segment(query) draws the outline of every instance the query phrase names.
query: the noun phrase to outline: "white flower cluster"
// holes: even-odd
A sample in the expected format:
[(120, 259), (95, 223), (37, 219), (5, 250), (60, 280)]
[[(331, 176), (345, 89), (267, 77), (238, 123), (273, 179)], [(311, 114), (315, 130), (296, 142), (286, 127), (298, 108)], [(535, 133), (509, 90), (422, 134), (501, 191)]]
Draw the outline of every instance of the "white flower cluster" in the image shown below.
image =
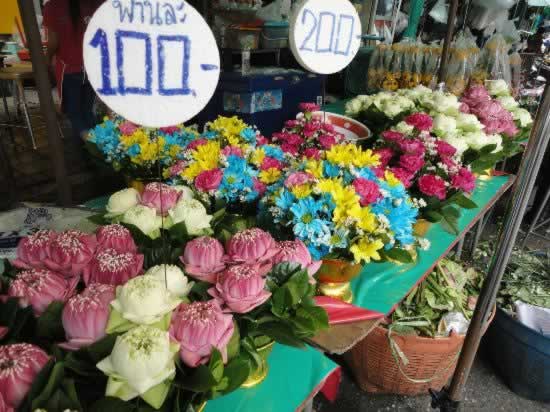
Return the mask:
[(382, 92), (372, 95), (361, 95), (351, 100), (346, 104), (345, 111), (346, 115), (356, 117), (370, 109), (376, 109), (383, 113), (390, 118), (393, 118), (405, 112), (413, 110), (415, 107), (415, 102), (410, 98), (389, 92)]

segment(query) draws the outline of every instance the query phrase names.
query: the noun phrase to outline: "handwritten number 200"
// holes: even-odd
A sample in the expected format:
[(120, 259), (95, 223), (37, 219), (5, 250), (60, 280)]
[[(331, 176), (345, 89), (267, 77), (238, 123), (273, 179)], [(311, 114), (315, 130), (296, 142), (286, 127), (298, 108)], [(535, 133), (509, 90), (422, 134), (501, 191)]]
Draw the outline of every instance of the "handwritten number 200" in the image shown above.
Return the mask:
[[(352, 15), (340, 14), (337, 19), (336, 14), (329, 12), (321, 12), (317, 17), (310, 9), (304, 9), (301, 19), (301, 24), (305, 26), (307, 19), (312, 22), (310, 29), (299, 48), (300, 50), (321, 53), (330, 53), (347, 56), (349, 55), (354, 32), (355, 19)], [(330, 34), (328, 44), (324, 45), (320, 44), (321, 33), (325, 33), (328, 23)], [(348, 26), (349, 28), (348, 34), (344, 31)]]
[[(149, 34), (141, 32), (119, 30), (115, 31), (116, 54), (116, 63), (118, 79), (118, 88), (113, 87), (111, 81), (111, 69), (109, 47), (107, 36), (104, 30), (98, 29), (89, 44), (94, 48), (99, 48), (102, 79), (102, 86), (96, 91), (103, 95), (124, 95), (131, 94), (152, 95), (152, 57), (152, 42)], [(190, 42), (188, 36), (174, 36), (158, 35), (157, 40), (158, 78), (159, 94), (168, 96), (193, 94), (193, 91), (188, 87), (189, 74)], [(145, 87), (132, 87), (126, 86), (124, 71), (124, 38), (143, 41), (145, 48)], [(183, 45), (183, 56), (181, 84), (181, 88), (165, 88), (165, 46), (166, 42), (177, 42)]]

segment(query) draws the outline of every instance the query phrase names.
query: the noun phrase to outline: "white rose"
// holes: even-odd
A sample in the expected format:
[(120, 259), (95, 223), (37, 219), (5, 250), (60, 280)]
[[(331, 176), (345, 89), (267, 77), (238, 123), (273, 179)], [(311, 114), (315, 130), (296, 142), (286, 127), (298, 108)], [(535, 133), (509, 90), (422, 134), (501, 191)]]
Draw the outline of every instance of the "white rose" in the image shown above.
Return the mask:
[(516, 108), (512, 113), (514, 120), (516, 120), (522, 128), (530, 126), (533, 122), (533, 120), (531, 114), (526, 109), (520, 108)]
[(160, 229), (162, 226), (162, 218), (156, 214), (156, 210), (142, 205), (137, 205), (125, 212), (122, 219), (123, 223), (131, 224), (137, 227), (146, 235), (152, 238), (157, 238), (160, 234)]
[[(149, 326), (139, 326), (116, 338), (116, 342), (110, 355), (99, 362), (96, 367), (109, 377), (105, 395), (119, 398), (126, 401), (145, 394), (148, 390), (166, 381), (174, 378), (176, 372), (174, 358), (179, 349), (179, 344), (175, 343), (170, 340), (168, 332)], [(145, 396), (144, 400), (156, 408), (160, 408), (166, 397), (158, 394)]]
[(456, 120), (456, 124), (457, 128), (465, 132), (470, 132), (481, 131), (484, 127), (482, 123), (478, 119), (476, 115), (461, 112), (457, 115)]
[(359, 101), (365, 108), (369, 106), (372, 102), (373, 97), (370, 95), (358, 95), (355, 99)]
[(345, 114), (349, 116), (354, 116), (358, 115), (361, 111), (363, 107), (362, 103), (358, 98), (354, 98), (346, 103), (345, 108)]
[(403, 112), (403, 107), (396, 103), (392, 103), (388, 102), (382, 106), (383, 108), (383, 113), (387, 116), (391, 118), (395, 117), (401, 113)]
[(486, 80), (485, 82), (485, 86), (491, 96), (505, 96), (510, 95), (510, 89), (508, 85), (505, 80), (501, 79), (497, 80)]
[(124, 214), (128, 210), (137, 205), (138, 205), (140, 199), (138, 191), (133, 188), (129, 188), (116, 192), (110, 196), (106, 208), (108, 215), (113, 216)]
[(455, 95), (448, 93), (438, 92), (434, 92), (431, 110), (448, 115), (455, 116), (459, 114), (460, 103), (458, 99)]
[(188, 186), (182, 185), (177, 185), (173, 186), (173, 188), (182, 194), (179, 200), (179, 201), (188, 200), (190, 200), (194, 198), (194, 192)]
[(456, 133), (457, 124), (456, 120), (452, 117), (441, 114), (437, 114), (433, 120), (433, 130), (436, 135), (440, 137), (443, 136)]
[(413, 133), (414, 131), (414, 126), (410, 125), (407, 123), (403, 121), (401, 121), (393, 128), (394, 130), (404, 134), (407, 135), (409, 135)]
[(202, 203), (197, 200), (193, 199), (178, 203), (173, 209), (169, 210), (169, 214), (174, 224), (177, 224), (181, 222), (185, 223), (188, 234), (193, 235), (199, 235), (203, 233), (205, 229), (209, 229), (212, 216), (207, 214), (206, 210)]
[(137, 276), (116, 289), (116, 298), (111, 302), (111, 306), (125, 319), (137, 324), (144, 324), (149, 325), (161, 321), (164, 316), (172, 311), (181, 303), (180, 299), (172, 295), (166, 288), (164, 282), (152, 276)]
[(511, 96), (499, 96), (501, 97), (497, 97), (497, 99), (506, 110), (511, 111), (515, 110), (518, 106), (519, 108), (519, 103)]
[(496, 144), (497, 146), (492, 153), (496, 153), (502, 150), (502, 138), (499, 134), (492, 135), (488, 135), (483, 132), (472, 132), (464, 134), (464, 138), (467, 143), (469, 147), (475, 150), (480, 150), (484, 147), (489, 145)]
[(448, 135), (441, 138), (445, 141), (453, 146), (457, 151), (457, 155), (461, 155), (469, 148), (468, 144), (465, 139), (461, 136), (453, 135)]
[(182, 298), (187, 297), (195, 282), (189, 282), (188, 278), (178, 266), (162, 264), (163, 265), (152, 266), (144, 275), (151, 276), (160, 281), (163, 285), (167, 286), (168, 291), (173, 295)]

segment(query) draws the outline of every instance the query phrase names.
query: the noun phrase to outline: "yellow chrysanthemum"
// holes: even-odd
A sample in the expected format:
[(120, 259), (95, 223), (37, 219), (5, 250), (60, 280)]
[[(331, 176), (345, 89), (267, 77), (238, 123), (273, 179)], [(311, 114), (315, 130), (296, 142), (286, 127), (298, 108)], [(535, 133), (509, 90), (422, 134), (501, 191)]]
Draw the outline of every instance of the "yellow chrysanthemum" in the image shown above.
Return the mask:
[(325, 152), (326, 159), (335, 164), (346, 166), (353, 164), (354, 147), (357, 146), (350, 144), (339, 144), (337, 145), (333, 145), (330, 150)]
[(362, 238), (350, 247), (350, 250), (354, 257), (356, 263), (362, 262), (368, 263), (372, 260), (380, 260), (380, 254), (377, 252), (384, 247), (384, 243), (379, 239), (370, 242), (367, 238)]
[(215, 141), (208, 141), (207, 143), (200, 145), (193, 150), (192, 155), (193, 158), (200, 167), (200, 170), (208, 170), (216, 168), (218, 164), (220, 153), (220, 146), (219, 142)]
[(358, 167), (377, 167), (380, 163), (380, 155), (376, 154), (370, 149), (364, 150), (357, 146), (353, 158), (353, 164)]
[(168, 153), (171, 158), (175, 158), (179, 153), (181, 149), (178, 145), (171, 145), (169, 149)]
[(338, 178), (331, 178), (327, 179), (320, 179), (317, 183), (315, 188), (321, 192), (333, 194), (337, 192), (338, 190), (343, 189), (342, 182), (342, 180)]
[[(239, 134), (240, 136), (241, 131), (247, 127), (246, 123), (237, 117), (238, 116), (229, 117), (220, 116), (215, 120), (207, 125), (210, 130), (214, 130), (221, 134), (224, 138), (229, 139), (227, 140), (237, 138), (236, 144), (240, 144)], [(235, 144), (230, 142), (233, 146)]]
[(265, 152), (263, 148), (258, 148), (252, 153), (251, 158), (251, 162), (255, 165), (259, 167), (262, 163), (265, 157)]
[(398, 185), (402, 183), (401, 182), (391, 171), (387, 170), (386, 169), (384, 176), (385, 179), (391, 188)]
[(305, 171), (317, 178), (321, 178), (323, 175), (323, 162), (319, 160), (308, 160), (305, 167)]
[(302, 185), (294, 186), (291, 190), (292, 194), (293, 194), (299, 199), (304, 198), (308, 196), (312, 193), (312, 189), (311, 185), (307, 184)]
[(274, 168), (270, 168), (266, 170), (262, 170), (259, 174), (259, 179), (262, 183), (269, 184), (276, 182), (280, 177), (282, 172), (278, 169)]
[(370, 233), (374, 232), (377, 228), (377, 220), (375, 215), (371, 211), (369, 207), (362, 207), (359, 214), (357, 223), (357, 227), (365, 231)]
[(189, 180), (192, 180), (199, 174), (204, 170), (198, 162), (194, 162), (196, 163), (192, 163), (186, 168), (181, 172), (182, 177), (183, 177)]

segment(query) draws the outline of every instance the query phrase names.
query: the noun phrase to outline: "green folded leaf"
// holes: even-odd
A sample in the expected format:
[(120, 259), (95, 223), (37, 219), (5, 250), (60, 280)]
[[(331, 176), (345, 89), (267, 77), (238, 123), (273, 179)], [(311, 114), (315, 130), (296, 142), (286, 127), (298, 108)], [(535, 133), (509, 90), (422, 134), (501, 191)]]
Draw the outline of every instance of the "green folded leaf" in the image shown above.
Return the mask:
[(65, 334), (61, 320), (64, 302), (54, 301), (49, 305), (41, 316), (37, 318), (36, 329), (36, 336), (40, 338), (52, 341), (61, 341), (65, 339)]
[(406, 250), (399, 248), (393, 247), (395, 248), (393, 248), (389, 250), (385, 250), (384, 253), (387, 257), (393, 260), (397, 261), (401, 263), (412, 263), (413, 259), (410, 253)]
[(256, 368), (260, 367), (262, 363), (262, 359), (258, 352), (257, 353), (257, 348), (253, 340), (250, 336), (248, 336), (241, 340), (241, 346), (250, 359), (253, 363), (253, 367)]
[(425, 218), (429, 221), (433, 223), (441, 221), (443, 219), (443, 215), (437, 211), (433, 210), (429, 210), (424, 213), (423, 216)]
[(170, 390), (171, 380), (167, 380), (151, 388), (144, 393), (140, 397), (152, 407), (157, 410), (162, 406), (165, 401), (169, 391)]
[(328, 329), (329, 325), (327, 312), (322, 308), (318, 306), (301, 306), (297, 311), (297, 316), (304, 318), (308, 318), (313, 320), (314, 324), (314, 329), (312, 332), (314, 333), (322, 329)]
[(274, 282), (277, 286), (281, 286), (289, 280), (291, 276), (302, 270), (301, 265), (297, 263), (293, 262), (284, 262), (274, 266), (267, 276), (268, 280)]
[(248, 377), (250, 373), (250, 366), (248, 361), (243, 357), (237, 357), (230, 361), (225, 367), (224, 372), (224, 376), (227, 380), (228, 384), (223, 391), (224, 395), (237, 389), (245, 382)]
[(468, 209), (474, 209), (478, 207), (476, 203), (461, 193), (458, 193), (453, 199), (454, 203), (455, 203), (463, 208)]
[(170, 239), (175, 242), (180, 243), (178, 244), (183, 245), (189, 241), (190, 237), (188, 233), (187, 228), (185, 222), (181, 222), (172, 226), (169, 230)]
[(224, 367), (222, 356), (220, 352), (217, 348), (213, 348), (211, 354), (209, 362), (208, 367), (214, 379), (218, 382), (220, 381), (223, 375)]
[(240, 350), (240, 333), (238, 325), (236, 321), (233, 322), (234, 326), (234, 331), (232, 336), (227, 346), (227, 355), (229, 360), (233, 359), (235, 357), (239, 354)]
[(182, 379), (178, 379), (178, 384), (181, 388), (189, 390), (195, 392), (200, 392), (202, 393), (207, 392), (213, 388), (217, 384), (216, 380), (208, 367), (204, 365), (201, 365), (196, 368), (193, 371), (190, 375), (186, 376)]
[(282, 344), (283, 344), (300, 348), (306, 347), (305, 346), (304, 342), (297, 337), (294, 333), (291, 327), (287, 325), (280, 322), (268, 322), (263, 324), (258, 327), (259, 332), (264, 334), (270, 337), (274, 340)]

